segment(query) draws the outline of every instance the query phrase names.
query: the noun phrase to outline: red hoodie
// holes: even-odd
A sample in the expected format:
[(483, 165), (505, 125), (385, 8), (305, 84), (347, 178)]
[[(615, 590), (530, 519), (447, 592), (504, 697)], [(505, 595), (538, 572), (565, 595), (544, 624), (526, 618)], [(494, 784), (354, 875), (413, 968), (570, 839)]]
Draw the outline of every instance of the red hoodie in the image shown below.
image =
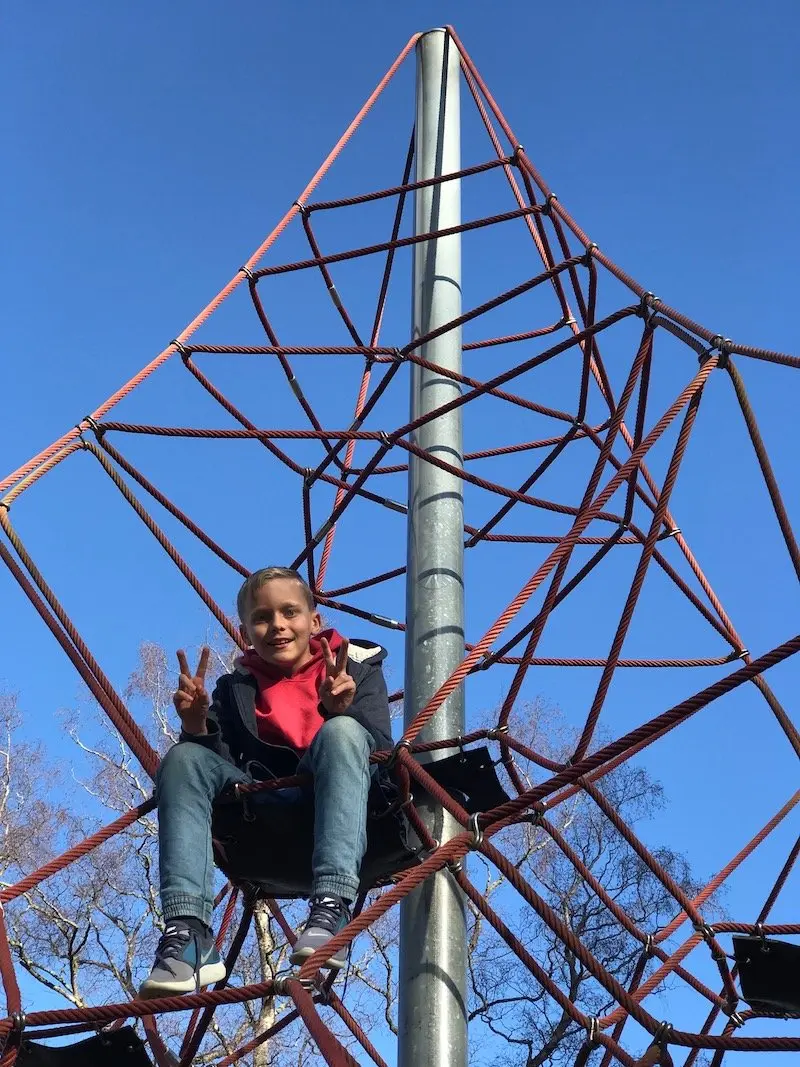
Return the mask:
[(289, 746), (301, 754), (306, 750), (324, 721), (319, 711), (319, 686), (325, 675), (325, 664), (319, 639), (324, 636), (335, 654), (342, 642), (342, 636), (332, 629), (311, 637), (309, 647), (313, 657), (293, 675), (288, 676), (267, 664), (251, 647), (237, 662), (254, 676), (259, 686), (255, 704), (258, 735), (263, 742)]

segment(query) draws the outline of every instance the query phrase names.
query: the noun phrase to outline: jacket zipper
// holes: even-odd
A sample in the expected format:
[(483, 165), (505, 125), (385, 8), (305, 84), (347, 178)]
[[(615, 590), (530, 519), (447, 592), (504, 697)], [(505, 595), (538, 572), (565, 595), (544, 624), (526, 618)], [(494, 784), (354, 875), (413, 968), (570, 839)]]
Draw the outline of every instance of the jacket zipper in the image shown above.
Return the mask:
[[(245, 717), (245, 713), (247, 709), (244, 704), (239, 685), (233, 679), (231, 683), (234, 693), (234, 697), (242, 724), (246, 726)], [(264, 741), (247, 725), (248, 731), (261, 743), (270, 748), (279, 749), (290, 753), (295, 759), (299, 760), (301, 756), (291, 747)]]

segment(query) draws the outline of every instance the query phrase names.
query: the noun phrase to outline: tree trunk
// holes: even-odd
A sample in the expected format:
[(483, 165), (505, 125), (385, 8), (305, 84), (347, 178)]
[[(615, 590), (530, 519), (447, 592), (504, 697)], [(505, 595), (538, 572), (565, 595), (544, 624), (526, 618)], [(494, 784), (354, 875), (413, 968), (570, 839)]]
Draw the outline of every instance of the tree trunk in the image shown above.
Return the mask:
[[(263, 980), (273, 977), (272, 959), (275, 943), (270, 926), (270, 914), (264, 901), (259, 901), (254, 911), (254, 923)], [(261, 1035), (276, 1022), (275, 998), (266, 998), (262, 1002), (256, 1027), (256, 1036)], [(253, 1067), (269, 1067), (269, 1039), (256, 1048), (253, 1055)]]

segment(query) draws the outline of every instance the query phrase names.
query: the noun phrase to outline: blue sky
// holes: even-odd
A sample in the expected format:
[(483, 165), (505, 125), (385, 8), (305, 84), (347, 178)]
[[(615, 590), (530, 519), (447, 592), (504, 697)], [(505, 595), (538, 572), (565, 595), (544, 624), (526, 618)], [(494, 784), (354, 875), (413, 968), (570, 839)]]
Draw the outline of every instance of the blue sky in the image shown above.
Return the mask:
[[(794, 45), (800, 14), (789, 0), (753, 5), (577, 3), (547, 9), (527, 4), (439, 4), (369, 5), (226, 6), (204, 3), (6, 7), (0, 78), (8, 106), (1, 117), (7, 209), (0, 272), (7, 311), (0, 322), (0, 390), (6, 399), (0, 449), (1, 478), (78, 421), (161, 350), (236, 271), (292, 202), (412, 32), (451, 20), (533, 161), (582, 228), (631, 275), (686, 314), (737, 341), (796, 352), (794, 309), (798, 228), (796, 106), (800, 87)], [(11, 516), (111, 678), (122, 687), (142, 640), (195, 645), (209, 631), (209, 616), (88, 456), (76, 455), (21, 498)], [(679, 524), (750, 650), (762, 653), (796, 632), (798, 589), (728, 387), (719, 375), (709, 387), (673, 504)], [(756, 691), (739, 690), (649, 751), (646, 764), (664, 784), (671, 806), (645, 833), (686, 851), (702, 875), (711, 875), (776, 811), (797, 784), (796, 764)], [(171, 441), (114, 435), (113, 443), (250, 568), (292, 556), (300, 537), (298, 484), (265, 462), (258, 444)], [(53, 735), (55, 712), (76, 702), (77, 684), (69, 666), (8, 575), (0, 574), (4, 686), (19, 691), (31, 721)], [(316, 194), (327, 199), (398, 183), (413, 116), (413, 67), (407, 66)], [(570, 609), (552, 617), (540, 654), (605, 655), (635, 563), (634, 550), (621, 548)], [(720, 655), (721, 642), (653, 573), (624, 651), (630, 655)], [(796, 371), (739, 361), (791, 515), (800, 489), (791, 437), (799, 395)], [(719, 669), (671, 674), (619, 670), (600, 725), (614, 737), (721, 676)], [(403, 520), (358, 506), (335, 543), (329, 585), (340, 585), (403, 562)], [(121, 421), (229, 427), (230, 421), (172, 361), (116, 410)], [(304, 423), (279, 374), (243, 357), (204, 357), (197, 362), (259, 425), (293, 427)], [(547, 552), (525, 547), (475, 551), (468, 564), (468, 636), (478, 638)], [(464, 240), (466, 307), (538, 270), (522, 232)], [(272, 306), (281, 338), (309, 344), (344, 338), (317, 277), (276, 281)], [(351, 363), (308, 360), (294, 365), (325, 425), (348, 425), (359, 374)], [(738, 919), (755, 914), (798, 830), (795, 816), (744, 866), (725, 903)], [(545, 695), (577, 726), (586, 716), (600, 673), (543, 669), (530, 673), (524, 696)], [(314, 220), (326, 250), (385, 238), (390, 219), (384, 208)], [(522, 418), (488, 401), (464, 419), (467, 450), (491, 446), (502, 414), (505, 440), (534, 438)], [(165, 519), (163, 525), (227, 611), (238, 587), (232, 574)], [(258, 324), (238, 292), (196, 339), (259, 343)], [(654, 369), (654, 412), (666, 406), (695, 370), (685, 351), (665, 341)], [(368, 324), (376, 269), (358, 264), (341, 267), (336, 281), (360, 322)], [(400, 255), (384, 333), (390, 345), (408, 339), (408, 260)], [(497, 172), (464, 189), (465, 218), (514, 206)], [(500, 667), (467, 686), (471, 716), (501, 700), (511, 676)], [(617, 391), (636, 345), (635, 330), (625, 327), (603, 346)], [(531, 382), (546, 402), (568, 405), (575, 376), (559, 365)], [(574, 501), (587, 460), (585, 452), (542, 486), (545, 495)], [(403, 613), (401, 582), (357, 601), (395, 619)], [(465, 101), (464, 165), (491, 156)], [(494, 350), (470, 357), (466, 372), (485, 377), (522, 356)], [(472, 332), (470, 339), (531, 326), (511, 307)], [(406, 420), (401, 378), (373, 426), (390, 429)], [(791, 711), (799, 673), (790, 663), (771, 672), (770, 681)], [(531, 468), (515, 459), (480, 471), (518, 485)], [(294, 226), (268, 262), (303, 256), (302, 231)], [(402, 684), (402, 640), (388, 631), (392, 685)], [(553, 307), (537, 295), (523, 309), (542, 325)], [(797, 878), (773, 915), (790, 922)], [(564, 523), (536, 513), (537, 532), (563, 531)], [(467, 493), (468, 514), (489, 515), (478, 494)], [(508, 529), (533, 531), (530, 518), (513, 511)], [(403, 476), (387, 477), (386, 495), (403, 495)], [(298, 445), (292, 454), (309, 463), (319, 450)], [(668, 453), (655, 450), (652, 469), (661, 477)], [(316, 496), (315, 517), (322, 518), (331, 494)], [(611, 286), (605, 299), (619, 307), (625, 297)]]

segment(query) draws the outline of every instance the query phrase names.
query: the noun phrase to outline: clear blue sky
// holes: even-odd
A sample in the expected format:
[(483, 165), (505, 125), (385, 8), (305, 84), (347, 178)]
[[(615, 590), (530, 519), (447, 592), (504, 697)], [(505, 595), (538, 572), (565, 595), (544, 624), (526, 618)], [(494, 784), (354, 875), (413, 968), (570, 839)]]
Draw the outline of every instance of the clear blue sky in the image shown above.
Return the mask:
[[(0, 478), (70, 427), (153, 357), (229, 279), (291, 203), (412, 32), (452, 20), (528, 153), (574, 218), (631, 275), (696, 320), (742, 342), (796, 353), (797, 198), (798, 8), (789, 0), (753, 4), (533, 4), (275, 5), (220, 5), (182, 0), (168, 5), (6, 4), (0, 53), (5, 209), (0, 274), (6, 312), (0, 321), (0, 393), (4, 398)], [(122, 687), (142, 639), (173, 646), (203, 640), (209, 617), (86, 456), (75, 456), (14, 506), (13, 519), (111, 677)], [(678, 521), (751, 650), (763, 652), (797, 631), (798, 591), (729, 392), (721, 383), (708, 391), (692, 452), (674, 499)], [(649, 752), (646, 765), (664, 782), (671, 808), (647, 833), (687, 851), (701, 875), (710, 875), (764, 823), (797, 785), (796, 766), (756, 691), (740, 691)], [(297, 483), (274, 480), (257, 446), (192, 444), (114, 437), (115, 444), (250, 567), (287, 557), (299, 541)], [(3, 684), (21, 692), (24, 707), (51, 732), (55, 710), (74, 703), (77, 687), (68, 665), (8, 576), (1, 573)], [(409, 66), (318, 192), (327, 198), (398, 182), (410, 130), (413, 84)], [(740, 362), (789, 509), (796, 517), (800, 488), (793, 439), (800, 388), (797, 371)], [(572, 614), (553, 617), (541, 654), (604, 655), (622, 602), (619, 582), (633, 571), (623, 560), (598, 576)], [(632, 655), (719, 655), (722, 646), (653, 575), (626, 652)], [(613, 737), (719, 677), (719, 670), (686, 674), (618, 672), (602, 727)], [(118, 418), (171, 424), (231, 425), (172, 363), (118, 409)], [(303, 425), (277, 378), (248, 361), (205, 358), (203, 368), (262, 425)], [(471, 573), (470, 638), (479, 635), (544, 556), (526, 551), (477, 558)], [(401, 520), (370, 528), (362, 510), (358, 526), (343, 532), (332, 561), (332, 585), (402, 562)], [(470, 305), (538, 269), (522, 241), (470, 246), (465, 239), (465, 302)], [(754, 916), (798, 829), (796, 816), (745, 867), (726, 900), (737, 919)], [(304, 344), (329, 339), (334, 318), (319, 289), (277, 285), (281, 336)], [(346, 426), (357, 379), (341, 364), (304, 363), (297, 370), (328, 425)], [(580, 724), (599, 674), (542, 670), (533, 674), (525, 694), (543, 693)], [(229, 572), (164, 523), (221, 603), (230, 609), (237, 587)], [(259, 334), (242, 296), (199, 339), (259, 342)], [(666, 346), (655, 395), (665, 405), (693, 372), (688, 356)], [(468, 689), (474, 716), (500, 699), (510, 676), (491, 672)], [(465, 216), (512, 207), (499, 182), (465, 196)], [(405, 343), (407, 284), (401, 277), (386, 322), (387, 343)], [(327, 249), (357, 244), (362, 222), (324, 220), (319, 227)], [(366, 322), (369, 300), (361, 267), (341, 270), (343, 292)], [(495, 408), (467, 424), (467, 449), (492, 441)], [(397, 618), (403, 609), (400, 584), (360, 602)], [(789, 664), (769, 676), (790, 711), (799, 672)], [(471, 119), (465, 123), (465, 164), (490, 157)], [(603, 350), (616, 384), (631, 356), (632, 333), (617, 363), (613, 343)], [(381, 423), (390, 428), (405, 420), (405, 398), (397, 391)], [(290, 232), (270, 261), (302, 255), (302, 240)], [(390, 633), (393, 685), (402, 683), (402, 643)], [(255, 519), (245, 527), (229, 500), (245, 492)], [(797, 878), (773, 916), (791, 922)], [(382, 240), (388, 229), (383, 215), (376, 231), (363, 222), (364, 240)], [(525, 465), (501, 468), (510, 485), (523, 479)], [(542, 385), (559, 396), (556, 374)]]

